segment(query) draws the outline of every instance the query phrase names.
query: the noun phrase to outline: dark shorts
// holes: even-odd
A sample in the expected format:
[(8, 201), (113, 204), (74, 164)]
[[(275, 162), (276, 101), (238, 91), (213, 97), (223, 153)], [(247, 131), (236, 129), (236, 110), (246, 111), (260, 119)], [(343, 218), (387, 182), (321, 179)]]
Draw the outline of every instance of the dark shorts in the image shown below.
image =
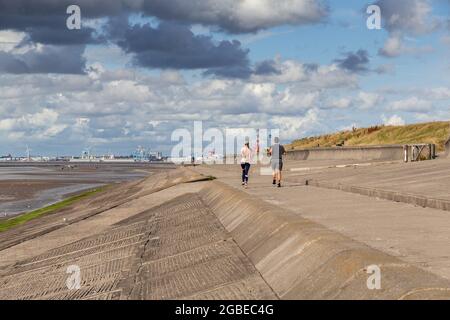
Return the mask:
[(271, 167), (273, 171), (282, 171), (283, 167), (283, 161), (281, 160), (272, 160), (271, 163)]

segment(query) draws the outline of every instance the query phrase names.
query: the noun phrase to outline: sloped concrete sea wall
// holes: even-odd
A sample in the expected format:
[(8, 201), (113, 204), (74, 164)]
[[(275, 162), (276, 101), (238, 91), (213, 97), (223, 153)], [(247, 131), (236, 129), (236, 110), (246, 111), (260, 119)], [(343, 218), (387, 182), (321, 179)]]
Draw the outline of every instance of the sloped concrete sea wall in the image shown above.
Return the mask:
[[(203, 189), (200, 193), (201, 198), (212, 210), (243, 251), (247, 255), (266, 281), (280, 298), (285, 299), (450, 299), (450, 285), (449, 281), (347, 237), (304, 218), (294, 213), (255, 199), (251, 199), (248, 195), (215, 180), (210, 187)], [(378, 266), (381, 272), (381, 289), (369, 289), (367, 283), (370, 276), (367, 272), (368, 268), (373, 265)]]

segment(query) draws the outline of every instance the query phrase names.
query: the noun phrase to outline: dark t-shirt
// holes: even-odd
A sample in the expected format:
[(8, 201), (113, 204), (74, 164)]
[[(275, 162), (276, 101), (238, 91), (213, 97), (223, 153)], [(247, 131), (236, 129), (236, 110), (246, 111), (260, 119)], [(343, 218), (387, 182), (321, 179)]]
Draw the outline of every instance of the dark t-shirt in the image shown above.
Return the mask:
[(272, 160), (282, 160), (282, 157), (285, 152), (285, 150), (284, 146), (278, 143), (277, 143), (273, 145), (272, 144), (271, 150), (272, 148)]

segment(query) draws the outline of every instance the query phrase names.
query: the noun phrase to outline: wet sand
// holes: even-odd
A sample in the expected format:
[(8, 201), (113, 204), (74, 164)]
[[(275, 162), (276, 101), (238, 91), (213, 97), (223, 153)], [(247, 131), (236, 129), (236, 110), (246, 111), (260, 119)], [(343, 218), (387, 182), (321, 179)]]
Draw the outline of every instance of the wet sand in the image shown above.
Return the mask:
[(30, 211), (49, 205), (86, 190), (109, 184), (140, 179), (147, 176), (153, 172), (169, 167), (171, 165), (133, 164), (53, 164), (35, 164), (9, 163), (0, 165), (0, 219)]

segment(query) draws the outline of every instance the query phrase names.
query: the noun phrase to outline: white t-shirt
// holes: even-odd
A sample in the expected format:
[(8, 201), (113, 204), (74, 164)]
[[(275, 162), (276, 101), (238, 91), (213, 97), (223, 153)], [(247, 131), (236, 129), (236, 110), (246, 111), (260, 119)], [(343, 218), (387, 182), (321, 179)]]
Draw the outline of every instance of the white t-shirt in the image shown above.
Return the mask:
[(241, 163), (251, 163), (252, 159), (252, 150), (250, 149), (247, 146), (243, 146), (241, 150)]

